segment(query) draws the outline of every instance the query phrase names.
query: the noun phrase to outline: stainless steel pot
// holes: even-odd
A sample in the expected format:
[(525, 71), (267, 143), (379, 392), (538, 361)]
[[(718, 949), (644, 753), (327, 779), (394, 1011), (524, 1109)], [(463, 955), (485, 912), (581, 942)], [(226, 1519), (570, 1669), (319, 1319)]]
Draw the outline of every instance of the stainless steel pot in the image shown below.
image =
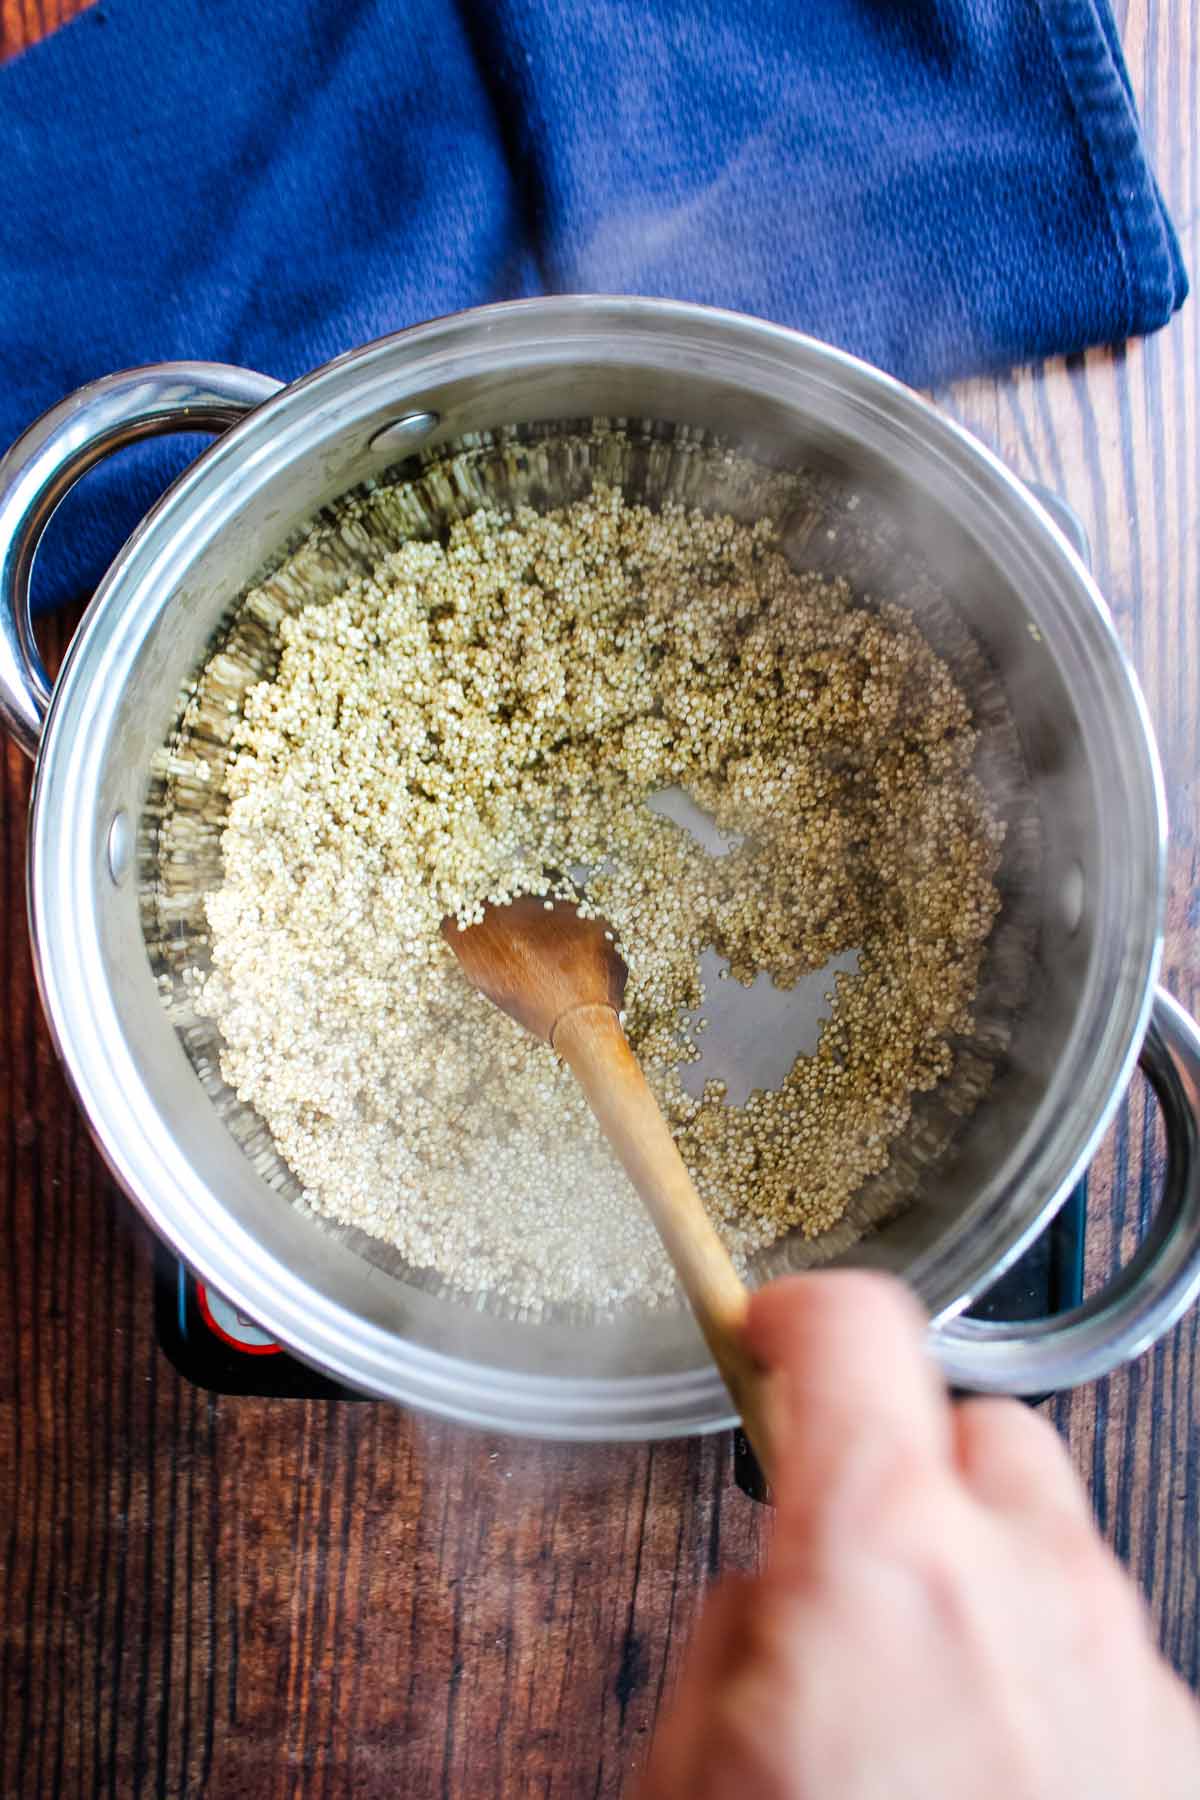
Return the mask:
[[(126, 372), (80, 390), (33, 425), (0, 465), (0, 704), (7, 729), (37, 762), (30, 826), (29, 915), (44, 1006), (81, 1106), (115, 1175), (157, 1229), (204, 1278), (308, 1360), (375, 1394), (489, 1427), (572, 1438), (667, 1436), (729, 1425), (730, 1404), (688, 1318), (673, 1314), (581, 1326), (502, 1319), (375, 1268), (282, 1200), (226, 1131), (159, 1001), (143, 935), (135, 848), (153, 760), (228, 603), (318, 508), (409, 453), (518, 421), (639, 416), (710, 430), (776, 460), (815, 460), (872, 495), (927, 552), (1003, 688), (1036, 789), (1041, 839), (1030, 995), (988, 1094), (918, 1199), (850, 1254), (903, 1272), (930, 1310), (932, 1346), (952, 1379), (975, 1389), (1030, 1392), (1086, 1380), (1143, 1351), (1200, 1291), (1200, 1035), (1155, 982), (1159, 960), (1165, 820), (1159, 770), (1142, 700), (1103, 601), (1078, 556), (1039, 503), (991, 454), (913, 393), (839, 351), (750, 318), (653, 300), (571, 297), (492, 307), (423, 326), (361, 348), (285, 389), (262, 376), (217, 365), (169, 365)], [(1124, 1272), (1077, 1311), (1045, 1324), (987, 1327), (958, 1317), (1046, 1223), (1086, 1166), (1140, 1057), (1164, 1111), (1170, 1147), (1164, 1196), (1148, 1240)], [(136, 530), (102, 582), (52, 691), (33, 643), (27, 585), (36, 542), (57, 501), (86, 469), (120, 445), (151, 434), (201, 429), (223, 433)]]

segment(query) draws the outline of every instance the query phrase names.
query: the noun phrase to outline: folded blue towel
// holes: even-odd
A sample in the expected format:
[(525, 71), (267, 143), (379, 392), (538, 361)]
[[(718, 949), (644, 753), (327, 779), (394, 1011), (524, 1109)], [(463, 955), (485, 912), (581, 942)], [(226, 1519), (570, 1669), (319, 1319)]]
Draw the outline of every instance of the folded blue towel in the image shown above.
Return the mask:
[[(1148, 165), (1107, 0), (544, 0), (131, 0), (102, 0), (87, 15), (0, 72), (0, 139), (5, 145), (5, 201), (0, 213), (0, 438), (5, 442), (71, 386), (116, 368), (168, 357), (228, 359), (288, 378), (365, 339), (476, 302), (549, 290), (627, 290), (720, 303), (800, 326), (922, 384), (1118, 339), (1162, 326), (1187, 292), (1178, 246)], [(65, 506), (38, 569), (42, 603), (87, 588), (179, 456), (156, 444), (97, 473)]]

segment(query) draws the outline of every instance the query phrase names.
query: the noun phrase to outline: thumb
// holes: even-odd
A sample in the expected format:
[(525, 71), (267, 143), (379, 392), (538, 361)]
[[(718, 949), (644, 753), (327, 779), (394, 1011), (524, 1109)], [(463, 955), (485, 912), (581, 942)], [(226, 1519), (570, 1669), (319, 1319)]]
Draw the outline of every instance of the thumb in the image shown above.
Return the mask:
[(924, 1348), (925, 1320), (913, 1297), (893, 1278), (863, 1271), (834, 1270), (786, 1278), (770, 1284), (752, 1296), (743, 1335), (748, 1351), (774, 1375), (774, 1475), (778, 1544), (802, 1543), (824, 1528), (833, 1510), (896, 1461), (950, 1468), (951, 1426), (948, 1396)]

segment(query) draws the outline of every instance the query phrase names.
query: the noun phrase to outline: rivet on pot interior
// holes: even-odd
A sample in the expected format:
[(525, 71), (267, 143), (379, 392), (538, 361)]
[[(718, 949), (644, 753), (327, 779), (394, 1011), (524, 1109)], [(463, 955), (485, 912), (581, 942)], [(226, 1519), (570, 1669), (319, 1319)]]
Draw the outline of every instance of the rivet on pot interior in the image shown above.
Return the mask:
[(124, 810), (119, 810), (112, 819), (107, 836), (107, 860), (109, 872), (114, 884), (120, 885), (128, 871), (132, 858), (133, 834), (128, 815)]
[(369, 442), (370, 450), (408, 450), (431, 432), (439, 422), (439, 415), (433, 412), (415, 412), (401, 417), (384, 426), (372, 436)]
[(1068, 868), (1063, 878), (1059, 896), (1062, 921), (1069, 936), (1073, 935), (1078, 928), (1082, 918), (1085, 896), (1085, 876), (1081, 864), (1076, 860)]

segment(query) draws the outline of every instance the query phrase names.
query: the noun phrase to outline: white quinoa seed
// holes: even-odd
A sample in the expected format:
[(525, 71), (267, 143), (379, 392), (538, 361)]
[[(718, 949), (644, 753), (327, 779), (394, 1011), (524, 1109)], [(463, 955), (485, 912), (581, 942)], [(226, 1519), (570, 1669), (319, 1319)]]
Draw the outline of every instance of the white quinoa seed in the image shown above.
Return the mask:
[[(904, 609), (856, 602), (845, 583), (791, 570), (767, 527), (671, 507), (656, 514), (599, 485), (588, 499), (552, 513), (478, 514), (453, 529), (447, 544), (411, 541), (337, 594), (283, 620), (278, 674), (249, 691), (228, 773), (223, 885), (206, 899), (214, 963), (197, 996), (224, 1036), (223, 1075), (265, 1121), (313, 1210), (378, 1237), (467, 1291), (497, 1291), (518, 1305), (656, 1303), (673, 1296), (673, 1277), (652, 1230), (567, 1073), (544, 1048), (470, 989), (438, 931), (446, 914), (468, 925), (490, 900), (573, 892), (546, 871), (588, 866), (587, 908), (608, 921), (630, 969), (625, 1022), (707, 1206), (739, 1263), (794, 1228), (813, 1237), (835, 1224), (909, 1119), (912, 1097), (949, 1071), (951, 1035), (969, 1030), (982, 950), (999, 906), (994, 881), (1001, 831), (971, 770), (975, 739), (964, 695)], [(838, 976), (816, 1053), (799, 1057), (779, 1089), (733, 1108), (718, 1081), (691, 1099), (677, 1072), (700, 1054), (682, 1015), (700, 1005), (699, 952), (713, 944), (745, 984), (765, 969), (781, 987), (855, 946), (858, 974)], [(643, 801), (670, 785), (681, 785), (736, 845), (718, 858)]]

